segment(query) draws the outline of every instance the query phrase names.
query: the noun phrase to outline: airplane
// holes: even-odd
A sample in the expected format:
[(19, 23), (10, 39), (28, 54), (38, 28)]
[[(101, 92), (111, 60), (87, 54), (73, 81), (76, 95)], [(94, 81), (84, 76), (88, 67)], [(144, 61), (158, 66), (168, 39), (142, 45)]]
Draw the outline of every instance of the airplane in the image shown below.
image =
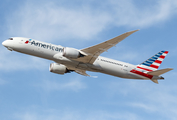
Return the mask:
[(93, 46), (82, 49), (77, 49), (69, 47), (64, 47), (60, 45), (56, 45), (49, 43), (39, 41), (34, 39), (21, 37), (13, 37), (8, 39), (3, 42), (2, 41), (2, 45), (6, 47), (8, 50), (22, 53), (38, 57), (54, 61), (55, 62), (50, 64), (49, 71), (54, 73), (64, 75), (62, 74), (73, 72), (73, 71), (79, 74), (92, 77), (85, 72), (87, 71), (98, 72), (118, 77), (122, 78), (131, 79), (135, 79), (150, 80), (158, 84), (158, 80), (160, 80), (165, 79), (160, 75), (174, 69), (170, 68), (169, 68), (158, 70), (158, 69), (165, 57), (168, 53), (168, 51), (161, 51), (156, 54), (150, 58), (140, 64), (136, 65), (131, 64), (119, 61), (104, 57), (100, 56), (100, 54), (101, 54), (117, 44), (123, 40), (130, 35), (139, 30), (135, 30), (133, 31), (127, 32), (118, 36), (114, 38)]

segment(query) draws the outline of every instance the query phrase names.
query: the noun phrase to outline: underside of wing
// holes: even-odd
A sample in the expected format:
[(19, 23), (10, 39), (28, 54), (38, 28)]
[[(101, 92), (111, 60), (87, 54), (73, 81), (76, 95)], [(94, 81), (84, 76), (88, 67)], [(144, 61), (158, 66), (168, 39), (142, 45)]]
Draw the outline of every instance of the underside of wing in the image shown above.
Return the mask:
[(87, 74), (86, 71), (82, 70), (75, 70), (76, 73), (86, 76), (90, 76), (89, 77), (91, 76)]
[(120, 42), (133, 33), (139, 30), (135, 30), (133, 31), (127, 32), (123, 34), (112, 39), (108, 40), (104, 42), (90, 47), (83, 49), (79, 50), (82, 52), (86, 53), (87, 55), (83, 57), (82, 57), (75, 60), (80, 61), (86, 63), (90, 63), (90, 64), (94, 63), (94, 62), (100, 54), (106, 51), (110, 48), (114, 46)]

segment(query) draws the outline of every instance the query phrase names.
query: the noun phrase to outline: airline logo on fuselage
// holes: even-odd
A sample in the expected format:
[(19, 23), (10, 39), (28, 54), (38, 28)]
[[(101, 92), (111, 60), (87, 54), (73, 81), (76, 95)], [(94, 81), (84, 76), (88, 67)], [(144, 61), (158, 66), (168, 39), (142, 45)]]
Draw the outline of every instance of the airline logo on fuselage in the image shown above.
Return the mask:
[(26, 41), (25, 44), (31, 43), (29, 44), (43, 48), (48, 49), (55, 51), (63, 52), (63, 48), (60, 48), (56, 46), (54, 46), (50, 44), (40, 43), (33, 40), (32, 42), (32, 39), (30, 39)]

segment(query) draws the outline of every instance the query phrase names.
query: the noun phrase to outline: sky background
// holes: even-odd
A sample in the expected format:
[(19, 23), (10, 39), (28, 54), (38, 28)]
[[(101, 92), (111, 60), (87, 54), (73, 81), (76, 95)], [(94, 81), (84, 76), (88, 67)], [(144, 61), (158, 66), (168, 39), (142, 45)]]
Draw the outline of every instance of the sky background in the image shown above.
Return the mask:
[(139, 64), (152, 56), (162, 50), (167, 50), (169, 53), (161, 65), (159, 69), (168, 68), (174, 68), (174, 70), (164, 74), (165, 80), (161, 81), (157, 84), (147, 80), (132, 80), (115, 77), (99, 73), (86, 72), (92, 76), (98, 76), (98, 78), (87, 77), (74, 73), (60, 75), (49, 72), (49, 66), (53, 61), (46, 60), (39, 58), (15, 52), (11, 52), (1, 45), (0, 50), (0, 120), (91, 120), (172, 120), (176, 120), (177, 116), (177, 68), (176, 64), (177, 56), (177, 0), (119, 0), (89, 0), (85, 1), (81, 0), (7, 0), (0, 0), (0, 38), (1, 42), (10, 37), (25, 37), (60, 45), (81, 49), (103, 42), (126, 32), (138, 29), (141, 29), (127, 38), (114, 47), (102, 54), (102, 56), (134, 64)]

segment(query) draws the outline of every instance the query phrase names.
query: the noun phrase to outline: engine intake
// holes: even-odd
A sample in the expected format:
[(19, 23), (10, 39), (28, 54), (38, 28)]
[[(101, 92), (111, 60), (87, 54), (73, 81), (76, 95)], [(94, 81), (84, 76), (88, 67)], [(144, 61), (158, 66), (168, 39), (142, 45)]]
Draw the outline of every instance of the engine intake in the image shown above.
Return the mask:
[(69, 58), (76, 59), (80, 57), (84, 57), (86, 55), (84, 55), (79, 52), (80, 51), (74, 48), (65, 47), (63, 51), (63, 56)]
[(70, 72), (66, 67), (66, 66), (61, 64), (55, 63), (51, 63), (49, 69), (49, 71), (55, 73), (64, 75), (63, 74)]

